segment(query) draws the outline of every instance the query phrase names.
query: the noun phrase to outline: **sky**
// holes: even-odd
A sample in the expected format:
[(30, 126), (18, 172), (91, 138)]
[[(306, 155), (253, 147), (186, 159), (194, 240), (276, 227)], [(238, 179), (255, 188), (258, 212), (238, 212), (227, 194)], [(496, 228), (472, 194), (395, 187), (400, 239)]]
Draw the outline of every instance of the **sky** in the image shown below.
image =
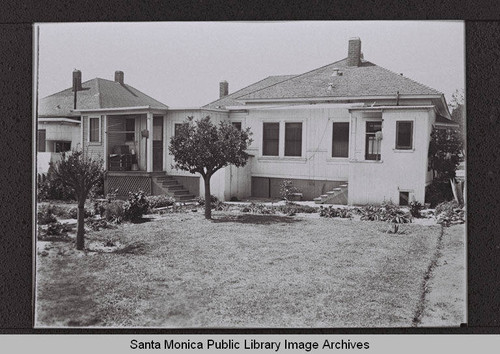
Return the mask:
[(45, 97), (71, 87), (73, 69), (82, 71), (82, 82), (98, 77), (113, 80), (115, 70), (123, 70), (126, 83), (171, 107), (199, 107), (219, 98), (219, 81), (229, 81), (229, 94), (271, 75), (300, 74), (345, 58), (349, 37), (359, 37), (362, 43), (361, 48), (366, 60), (443, 92), (449, 104), (453, 92), (465, 89), (465, 71), (464, 24), (460, 21), (289, 21), (285, 22), (152, 22), (130, 23), (41, 23), (39, 40), (38, 97)]

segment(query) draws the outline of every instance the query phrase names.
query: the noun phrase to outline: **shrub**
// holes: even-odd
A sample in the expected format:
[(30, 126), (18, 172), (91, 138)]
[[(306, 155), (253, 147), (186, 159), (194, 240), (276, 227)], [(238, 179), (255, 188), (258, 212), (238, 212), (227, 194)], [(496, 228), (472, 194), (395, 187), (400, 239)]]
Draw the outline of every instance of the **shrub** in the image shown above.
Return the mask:
[(149, 208), (149, 204), (143, 191), (138, 191), (140, 192), (134, 193), (130, 192), (128, 200), (123, 204), (124, 214), (124, 219), (134, 222), (140, 220), (144, 214), (148, 212)]
[(425, 202), (430, 204), (431, 208), (435, 208), (439, 204), (443, 202), (448, 201), (453, 199), (453, 194), (449, 180), (434, 180), (430, 185), (426, 187), (425, 194)]
[[(68, 210), (67, 213), (68, 218), (77, 219), (78, 209), (77, 207), (73, 207)], [(92, 216), (93, 215), (91, 211), (85, 208), (84, 211), (84, 218), (87, 218)]]
[(280, 187), (280, 194), (281, 198), (287, 201), (289, 201), (292, 194), (296, 193), (300, 193), (300, 190), (294, 186), (293, 185), (292, 181), (286, 179), (281, 182)]
[(50, 168), (46, 178), (42, 180), (40, 179), (37, 184), (37, 200), (39, 201), (55, 200), (70, 201), (75, 200), (73, 192), (69, 187), (65, 187), (60, 181), (54, 178), (52, 170)]
[(380, 206), (376, 206), (370, 205), (366, 206), (361, 209), (361, 220), (372, 221), (386, 221), (392, 223), (406, 223), (411, 222), (411, 214), (405, 210), (401, 209), (396, 205), (389, 201), (390, 202), (385, 202)]
[(149, 204), (150, 209), (160, 208), (165, 207), (172, 206), (175, 202), (175, 198), (165, 195), (158, 195), (154, 196), (150, 196), (146, 197), (147, 200)]
[(49, 204), (47, 205), (40, 206), (37, 214), (38, 218), (38, 224), (41, 225), (45, 225), (56, 222), (58, 221), (54, 215), (54, 205)]
[(297, 213), (314, 213), (319, 212), (317, 208), (305, 205), (301, 205), (290, 202), (286, 203), (288, 204), (277, 206), (273, 206), (272, 208), (277, 211), (292, 216), (290, 215), (294, 215)]
[(90, 218), (85, 221), (85, 223), (94, 231), (100, 231), (101, 229), (105, 229), (114, 228), (114, 226), (105, 219), (94, 219)]
[(57, 222), (52, 222), (48, 224), (46, 230), (39, 226), (37, 236), (38, 240), (43, 241), (72, 241), (72, 238), (68, 236), (68, 231), (70, 231), (71, 227), (65, 224), (60, 224), (62, 223), (55, 221)]
[(435, 211), (436, 215), (443, 213), (445, 213), (449, 214), (453, 212), (454, 212), (455, 209), (459, 209), (461, 207), (459, 203), (454, 200), (450, 200), (452, 201), (444, 202), (443, 202), (436, 206), (436, 207)]
[(352, 213), (349, 209), (345, 208), (332, 208), (334, 207), (330, 206), (327, 208), (321, 206), (320, 209), (320, 216), (323, 217), (329, 217), (334, 218), (332, 217), (348, 218), (352, 218)]
[(421, 211), (423, 208), (422, 204), (420, 202), (416, 201), (410, 203), (410, 212), (412, 216), (416, 218), (422, 218)]
[(273, 214), (275, 213), (275, 209), (271, 207), (268, 207), (260, 203), (253, 203), (253, 201), (250, 205), (242, 207), (241, 210), (243, 212), (249, 212), (257, 214)]
[[(197, 197), (199, 198), (196, 198), (196, 202), (201, 206), (204, 206), (205, 204), (205, 198), (201, 196)], [(212, 209), (219, 201), (217, 197), (213, 195), (211, 195), (211, 203)]]

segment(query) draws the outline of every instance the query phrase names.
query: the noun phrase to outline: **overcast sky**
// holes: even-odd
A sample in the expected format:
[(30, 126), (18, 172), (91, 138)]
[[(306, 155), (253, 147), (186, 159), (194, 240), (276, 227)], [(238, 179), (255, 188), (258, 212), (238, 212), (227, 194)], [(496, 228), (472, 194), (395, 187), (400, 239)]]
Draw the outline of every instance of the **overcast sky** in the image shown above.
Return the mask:
[(360, 37), (365, 59), (443, 92), (448, 102), (456, 89), (464, 89), (464, 22), (429, 21), (345, 22), (237, 22), (102, 23), (40, 24), (39, 53), (39, 97), (44, 97), (70, 87), (74, 68), (81, 70), (83, 82), (96, 77), (113, 80), (115, 70), (124, 70), (125, 82), (171, 107), (189, 106), (198, 107), (217, 99), (219, 94), (219, 81), (229, 81), (229, 93), (233, 92), (271, 75), (300, 74), (346, 57), (349, 37)]

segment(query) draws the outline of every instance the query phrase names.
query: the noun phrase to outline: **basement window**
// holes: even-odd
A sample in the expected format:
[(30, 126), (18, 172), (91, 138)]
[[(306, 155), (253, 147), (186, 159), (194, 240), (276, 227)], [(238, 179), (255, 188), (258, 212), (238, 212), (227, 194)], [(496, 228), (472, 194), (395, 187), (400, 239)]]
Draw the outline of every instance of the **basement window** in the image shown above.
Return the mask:
[(402, 206), (408, 206), (409, 204), (409, 192), (400, 191), (399, 194), (399, 205)]

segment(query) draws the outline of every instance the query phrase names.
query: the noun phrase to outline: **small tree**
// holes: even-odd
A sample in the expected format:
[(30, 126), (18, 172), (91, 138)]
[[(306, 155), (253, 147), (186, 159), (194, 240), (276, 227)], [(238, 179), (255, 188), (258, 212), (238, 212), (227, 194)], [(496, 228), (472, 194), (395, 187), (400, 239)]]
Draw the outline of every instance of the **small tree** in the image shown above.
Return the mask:
[(440, 180), (447, 180), (455, 177), (455, 173), (456, 169), (460, 163), (463, 149), (463, 143), (458, 130), (448, 129), (434, 129), (431, 134), (431, 139), (429, 147), (429, 161), (430, 167), (433, 171), (433, 178)]
[(54, 170), (54, 175), (58, 182), (72, 190), (78, 203), (77, 224), (77, 229), (76, 248), (83, 251), (84, 245), (84, 208), (85, 202), (90, 192), (103, 177), (103, 164), (101, 160), (97, 159), (93, 159), (88, 155), (84, 154), (83, 151), (72, 151), (71, 153), (63, 154), (62, 159), (56, 163)]
[(211, 219), (211, 203), (210, 180), (214, 173), (220, 169), (230, 164), (240, 167), (246, 164), (249, 156), (245, 151), (251, 142), (250, 136), (251, 134), (249, 127), (245, 130), (238, 130), (229, 123), (224, 121), (220, 122), (219, 126), (214, 125), (211, 121), (209, 115), (204, 118), (195, 122), (191, 116), (182, 124), (170, 141), (169, 150), (175, 159), (175, 168), (187, 171), (191, 173), (198, 173), (204, 178), (205, 194), (205, 219)]

